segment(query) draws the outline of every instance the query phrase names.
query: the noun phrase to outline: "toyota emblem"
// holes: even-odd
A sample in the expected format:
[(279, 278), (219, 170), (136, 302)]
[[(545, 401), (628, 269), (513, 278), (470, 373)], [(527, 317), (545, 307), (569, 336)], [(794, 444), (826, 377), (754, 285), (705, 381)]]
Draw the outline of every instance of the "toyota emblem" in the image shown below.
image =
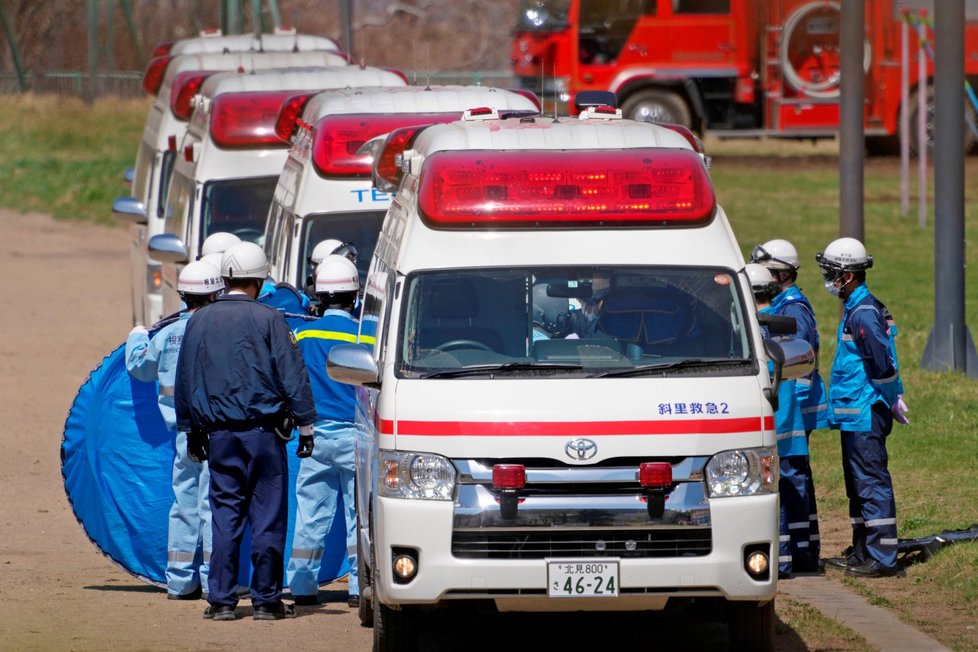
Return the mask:
[(565, 446), (565, 453), (572, 459), (576, 461), (583, 461), (592, 459), (597, 454), (597, 446), (595, 442), (589, 439), (580, 438), (569, 441)]

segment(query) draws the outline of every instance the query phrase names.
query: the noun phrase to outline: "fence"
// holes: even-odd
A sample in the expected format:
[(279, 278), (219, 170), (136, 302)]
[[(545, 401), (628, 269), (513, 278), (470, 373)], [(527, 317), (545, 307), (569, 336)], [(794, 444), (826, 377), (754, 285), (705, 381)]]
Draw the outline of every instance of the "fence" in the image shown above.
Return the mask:
[[(89, 74), (80, 72), (25, 73), (25, 82), (30, 92), (68, 96), (75, 96), (81, 98), (111, 96), (131, 98), (144, 97), (141, 72), (97, 73), (94, 79), (94, 88)], [(447, 85), (476, 85), (512, 88), (517, 85), (510, 71), (442, 71), (438, 72), (416, 71), (406, 71), (407, 78), (412, 85), (426, 84)], [(20, 82), (15, 72), (0, 72), (0, 94), (11, 94), (20, 92)]]

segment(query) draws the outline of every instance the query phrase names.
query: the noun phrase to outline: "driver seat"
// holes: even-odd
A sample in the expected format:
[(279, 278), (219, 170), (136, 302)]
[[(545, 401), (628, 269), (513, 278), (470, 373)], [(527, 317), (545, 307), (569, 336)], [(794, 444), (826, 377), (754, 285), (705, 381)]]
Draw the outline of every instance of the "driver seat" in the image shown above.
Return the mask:
[(424, 349), (432, 349), (454, 340), (473, 340), (486, 345), (494, 351), (499, 352), (503, 350), (502, 337), (498, 330), (476, 326), (480, 310), (478, 294), (470, 281), (466, 279), (460, 279), (452, 283), (436, 283), (425, 287), (421, 300), (421, 308), (426, 316), (418, 334), (418, 345)]

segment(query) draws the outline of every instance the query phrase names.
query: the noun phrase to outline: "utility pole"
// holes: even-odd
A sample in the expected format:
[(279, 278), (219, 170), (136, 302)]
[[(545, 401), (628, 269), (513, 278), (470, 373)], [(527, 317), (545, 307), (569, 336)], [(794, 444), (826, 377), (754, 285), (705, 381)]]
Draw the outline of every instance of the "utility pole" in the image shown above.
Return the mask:
[(935, 324), (930, 332), (921, 363), (922, 368), (938, 371), (966, 371), (970, 376), (978, 377), (978, 358), (965, 318), (964, 150), (963, 145), (964, 115), (964, 0), (943, 0), (935, 3), (935, 189), (934, 193), (935, 223), (934, 261), (935, 275)]
[(864, 160), (864, 128), (865, 72), (863, 67), (865, 34), (865, 3), (860, 0), (849, 0), (841, 2), (840, 50), (840, 155), (839, 166), (840, 236), (853, 237), (865, 243), (863, 210)]
[(352, 25), (353, 19), (353, 0), (340, 0), (341, 4), (342, 45), (345, 51), (352, 57), (353, 55), (353, 29)]

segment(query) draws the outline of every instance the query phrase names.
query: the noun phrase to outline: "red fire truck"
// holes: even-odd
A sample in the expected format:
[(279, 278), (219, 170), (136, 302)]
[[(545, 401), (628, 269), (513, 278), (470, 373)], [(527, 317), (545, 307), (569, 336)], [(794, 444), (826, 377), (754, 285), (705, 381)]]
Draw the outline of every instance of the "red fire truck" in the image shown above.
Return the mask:
[[(841, 11), (839, 0), (523, 0), (512, 48), (513, 70), (523, 86), (544, 98), (550, 111), (569, 112), (578, 91), (613, 90), (626, 117), (676, 123), (721, 136), (774, 136), (804, 138), (832, 137), (836, 134), (839, 117), (839, 34)], [(933, 16), (933, 0), (867, 0), (865, 57), (866, 83), (865, 125), (868, 148), (881, 151), (896, 147), (900, 118), (901, 11), (927, 9)], [(978, 0), (965, 0), (967, 16), (965, 43), (967, 77), (978, 87)], [(917, 115), (916, 35), (911, 31), (911, 100), (907, 109), (913, 122)], [(932, 66), (927, 67), (929, 78), (924, 91), (932, 98)], [(973, 147), (976, 137), (965, 129), (966, 146)]]

